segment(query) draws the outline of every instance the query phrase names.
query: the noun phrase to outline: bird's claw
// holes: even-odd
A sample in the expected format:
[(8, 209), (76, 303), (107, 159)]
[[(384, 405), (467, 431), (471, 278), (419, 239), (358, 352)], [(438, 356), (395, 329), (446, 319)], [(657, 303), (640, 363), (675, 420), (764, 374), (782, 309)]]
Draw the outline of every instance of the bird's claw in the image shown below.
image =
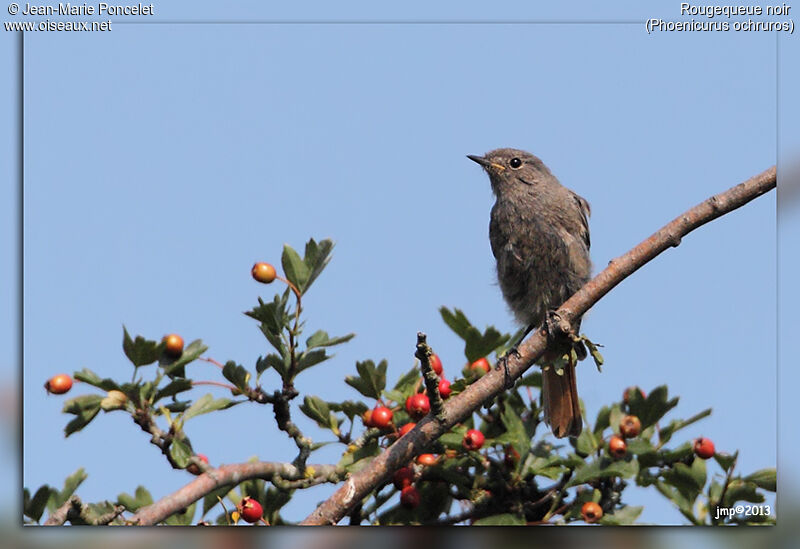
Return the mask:
[(514, 384), (512, 379), (508, 370), (508, 359), (509, 355), (515, 355), (519, 358), (521, 356), (516, 345), (507, 350), (505, 354), (498, 358), (496, 366), (497, 370), (503, 369), (504, 373), (504, 385), (506, 389), (510, 389)]

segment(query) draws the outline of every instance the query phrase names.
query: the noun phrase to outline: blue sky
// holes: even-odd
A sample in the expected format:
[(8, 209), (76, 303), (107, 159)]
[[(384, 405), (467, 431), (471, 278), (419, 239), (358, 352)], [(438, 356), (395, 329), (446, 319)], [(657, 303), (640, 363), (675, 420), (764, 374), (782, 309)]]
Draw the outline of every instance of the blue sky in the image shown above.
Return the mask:
[[(495, 282), (487, 232), (492, 197), (486, 176), (464, 156), (507, 145), (530, 150), (542, 158), (563, 183), (589, 200), (595, 272), (693, 204), (776, 163), (776, 38), (771, 33), (645, 34), (644, 24), (401, 24), (116, 25), (111, 33), (32, 33), (25, 36), (24, 485), (57, 484), (81, 465), (90, 473), (80, 492), (84, 500), (110, 499), (143, 483), (159, 498), (188, 482), (189, 475), (172, 469), (125, 414), (106, 414), (79, 434), (63, 439), (62, 398), (46, 397), (40, 386), (49, 375), (89, 368), (103, 376), (127, 379), (131, 370), (120, 349), (122, 326), (153, 339), (174, 331), (209, 344), (208, 356), (252, 367), (266, 345), (254, 322), (240, 313), (275, 290), (252, 282), (248, 270), (256, 259), (278, 263), (284, 241), (299, 249), (309, 237), (337, 241), (332, 264), (304, 300), (311, 332), (319, 327), (333, 334), (358, 333), (332, 360), (298, 381), (300, 391), (336, 401), (357, 396), (343, 381), (357, 360), (388, 358), (391, 379), (410, 368), (416, 331), (423, 330), (451, 373), (463, 365), (462, 345), (438, 317), (439, 305), (461, 307), (476, 324), (515, 329)], [(714, 415), (684, 432), (684, 437), (710, 436), (720, 450), (740, 450), (739, 467), (746, 473), (776, 464), (776, 197), (774, 192), (694, 233), (620, 285), (586, 315), (582, 330), (606, 347), (604, 373), (581, 365), (578, 386), (590, 418), (634, 383), (648, 390), (663, 383), (682, 398), (675, 414), (685, 418), (711, 405)], [(457, 17), (442, 7), (370, 12), (331, 11), (220, 13), (220, 8), (196, 2), (189, 14), (173, 3), (152, 21), (190, 19), (329, 19), (436, 20), (639, 20), (652, 15), (623, 3), (602, 12), (541, 12), (507, 3), (489, 15), (474, 4)], [(270, 409), (245, 404), (224, 413), (196, 418), (186, 426), (195, 448), (216, 463), (293, 458), (293, 443), (274, 429)], [(683, 520), (660, 495), (632, 488), (626, 502), (646, 505), (643, 522), (682, 524)], [(286, 511), (289, 519), (302, 519), (332, 488), (322, 487), (298, 495)], [(315, 439), (327, 438), (296, 411), (299, 424)], [(195, 376), (213, 380), (215, 368), (198, 363)], [(335, 453), (322, 451), (312, 461), (335, 461)], [(17, 317), (8, 314), (4, 333), (11, 333)], [(791, 135), (780, 142), (792, 152)]]

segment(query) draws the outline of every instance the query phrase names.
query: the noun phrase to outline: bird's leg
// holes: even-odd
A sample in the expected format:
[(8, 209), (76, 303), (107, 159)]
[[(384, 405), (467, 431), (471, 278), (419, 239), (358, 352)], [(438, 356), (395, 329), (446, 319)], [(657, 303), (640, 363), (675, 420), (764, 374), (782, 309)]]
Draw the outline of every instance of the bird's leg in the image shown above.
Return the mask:
[(514, 385), (510, 379), (510, 375), (508, 371), (508, 358), (512, 353), (518, 357), (520, 356), (518, 349), (519, 345), (531, 331), (535, 328), (535, 324), (530, 324), (521, 335), (521, 336), (516, 339), (503, 356), (499, 357), (496, 366), (497, 371), (502, 367), (504, 371), (505, 387), (507, 389)]

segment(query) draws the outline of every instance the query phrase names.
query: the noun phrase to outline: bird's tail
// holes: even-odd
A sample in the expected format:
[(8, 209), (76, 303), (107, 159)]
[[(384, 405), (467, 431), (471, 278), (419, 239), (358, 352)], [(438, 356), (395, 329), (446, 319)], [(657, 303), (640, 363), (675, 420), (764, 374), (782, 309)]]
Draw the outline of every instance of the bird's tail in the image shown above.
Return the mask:
[(558, 375), (552, 366), (542, 371), (542, 395), (545, 420), (551, 428), (554, 435), (558, 438), (579, 435), (582, 429), (582, 421), (577, 389), (575, 368), (574, 364), (569, 363), (564, 366), (562, 375)]

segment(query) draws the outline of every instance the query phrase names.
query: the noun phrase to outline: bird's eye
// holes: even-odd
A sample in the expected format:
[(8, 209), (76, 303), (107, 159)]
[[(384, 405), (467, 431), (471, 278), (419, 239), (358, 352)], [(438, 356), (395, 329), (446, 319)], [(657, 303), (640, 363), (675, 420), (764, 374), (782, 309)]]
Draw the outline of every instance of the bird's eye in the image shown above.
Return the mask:
[(513, 169), (518, 169), (522, 166), (522, 162), (519, 158), (515, 157), (509, 161), (509, 166)]

